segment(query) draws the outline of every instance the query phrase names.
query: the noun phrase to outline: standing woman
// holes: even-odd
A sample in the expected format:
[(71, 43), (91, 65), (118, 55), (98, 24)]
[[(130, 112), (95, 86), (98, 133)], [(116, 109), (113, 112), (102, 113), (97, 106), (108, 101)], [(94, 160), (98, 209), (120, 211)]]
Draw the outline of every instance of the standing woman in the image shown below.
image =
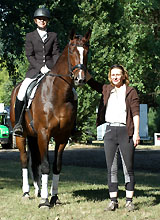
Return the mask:
[(39, 8), (35, 11), (34, 16), (34, 21), (37, 26), (36, 30), (27, 34), (26, 37), (25, 47), (26, 55), (30, 65), (25, 78), (20, 87), (18, 94), (16, 98), (15, 109), (15, 126), (13, 130), (13, 134), (16, 136), (20, 136), (23, 134), (22, 119), (23, 112), (22, 110), (24, 106), (24, 99), (26, 92), (27, 89), (31, 82), (35, 80), (39, 74), (45, 74), (49, 72), (50, 70), (55, 64), (60, 54), (59, 53), (59, 47), (57, 39), (57, 34), (54, 32), (49, 32), (47, 29), (47, 25), (49, 21), (50, 17), (50, 13), (48, 9), (44, 8)]
[(110, 200), (111, 200), (107, 209), (107, 210), (112, 211), (116, 210), (118, 207), (118, 176), (117, 178), (118, 170), (118, 162), (117, 164), (118, 156), (118, 151), (120, 152), (125, 180), (126, 198), (126, 206), (127, 211), (132, 211), (135, 209), (132, 201), (134, 193), (135, 180), (134, 171), (134, 156), (135, 148), (138, 144), (140, 140), (139, 133), (139, 99), (136, 90), (132, 87), (128, 86), (129, 84), (128, 74), (122, 65), (113, 65), (110, 69), (108, 74), (108, 78), (110, 83), (109, 85), (106, 84), (104, 85), (97, 82), (88, 74), (87, 79), (87, 84), (91, 86), (95, 90), (100, 93), (102, 93), (102, 97), (100, 103), (97, 118), (97, 126), (98, 126), (106, 122), (107, 124), (104, 139), (104, 147), (105, 153), (108, 172), (108, 183)]

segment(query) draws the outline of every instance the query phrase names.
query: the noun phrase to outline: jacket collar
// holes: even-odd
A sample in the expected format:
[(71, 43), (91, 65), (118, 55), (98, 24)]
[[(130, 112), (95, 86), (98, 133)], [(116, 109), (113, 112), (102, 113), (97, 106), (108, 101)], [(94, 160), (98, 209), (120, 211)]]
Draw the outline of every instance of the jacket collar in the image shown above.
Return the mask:
[[(108, 85), (109, 84), (104, 84), (103, 86), (103, 90), (102, 90), (104, 105), (106, 105), (106, 104), (111, 92), (114, 88), (114, 86), (110, 84)], [(133, 91), (133, 87), (127, 86), (126, 87), (126, 98), (127, 96), (130, 92), (132, 89)]]
[(33, 31), (35, 39), (39, 40), (40, 42), (45, 43), (50, 39), (50, 32), (47, 31), (47, 37), (44, 42), (42, 40), (37, 30), (37, 29), (34, 31)]
[(129, 94), (132, 89), (133, 91), (133, 87), (127, 86), (126, 87), (126, 96)]
[(41, 41), (42, 43), (42, 40), (39, 34), (38, 33), (37, 29), (33, 32), (34, 34), (35, 39)]
[[(110, 92), (110, 91), (114, 89), (114, 86), (110, 84), (108, 85), (109, 84), (104, 84), (103, 87), (103, 92), (102, 93), (104, 94), (106, 90)], [(126, 94), (128, 94), (133, 88), (134, 87), (126, 86)]]

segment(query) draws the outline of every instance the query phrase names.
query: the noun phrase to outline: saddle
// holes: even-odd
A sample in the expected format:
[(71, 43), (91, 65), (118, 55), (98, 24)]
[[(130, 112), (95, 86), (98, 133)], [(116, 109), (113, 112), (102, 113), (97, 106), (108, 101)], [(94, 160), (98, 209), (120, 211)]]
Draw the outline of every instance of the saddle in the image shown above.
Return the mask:
[(31, 82), (27, 89), (25, 97), (25, 106), (27, 106), (26, 109), (29, 109), (33, 100), (37, 89), (41, 81), (45, 76), (44, 74), (39, 74), (35, 80)]
[(31, 82), (27, 89), (25, 96), (25, 110), (28, 114), (30, 121), (29, 125), (30, 125), (35, 134), (36, 134), (36, 132), (34, 128), (34, 124), (32, 116), (30, 111), (30, 107), (35, 95), (36, 91), (42, 80), (45, 76), (44, 74), (39, 74), (35, 79), (35, 80)]

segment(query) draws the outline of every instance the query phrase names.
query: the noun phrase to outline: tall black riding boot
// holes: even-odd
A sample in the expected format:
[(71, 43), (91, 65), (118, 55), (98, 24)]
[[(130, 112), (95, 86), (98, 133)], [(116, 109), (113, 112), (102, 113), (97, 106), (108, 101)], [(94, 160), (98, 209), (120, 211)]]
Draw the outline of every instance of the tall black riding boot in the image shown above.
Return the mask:
[(22, 122), (23, 118), (23, 114), (25, 106), (24, 105), (24, 101), (20, 101), (16, 96), (15, 109), (15, 125), (13, 129), (13, 135), (16, 136), (22, 136), (23, 132)]

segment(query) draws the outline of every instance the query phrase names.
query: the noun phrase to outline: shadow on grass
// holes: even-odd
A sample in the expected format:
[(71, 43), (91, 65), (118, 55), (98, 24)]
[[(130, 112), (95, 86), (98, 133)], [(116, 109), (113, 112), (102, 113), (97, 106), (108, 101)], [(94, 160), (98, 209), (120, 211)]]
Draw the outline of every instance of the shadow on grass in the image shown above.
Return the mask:
[[(64, 166), (62, 170), (60, 181), (66, 185), (74, 185), (79, 187), (83, 184), (90, 184), (90, 189), (88, 189), (73, 191), (73, 196), (78, 197), (76, 196), (81, 196), (86, 198), (86, 200), (98, 201), (102, 201), (108, 198), (107, 179), (107, 173), (106, 169), (101, 169), (84, 167), (68, 166)], [(159, 178), (159, 174), (157, 173), (139, 172), (135, 172), (136, 176), (136, 180), (137, 184), (136, 183), (135, 197), (154, 197), (154, 204), (151, 205), (160, 203), (160, 195)], [(12, 189), (19, 188), (22, 184), (21, 169), (20, 162), (9, 160), (0, 160), (0, 190), (5, 188)], [(119, 172), (119, 185), (124, 186), (123, 174), (121, 170)], [(119, 198), (125, 198), (125, 190), (119, 190)], [(93, 184), (98, 186), (99, 185), (104, 186), (104, 189), (92, 189)], [(152, 187), (148, 189), (145, 187)], [(145, 188), (142, 191), (141, 188)]]
[[(89, 190), (78, 190), (73, 192), (73, 196), (76, 197), (86, 197), (84, 198), (88, 201), (103, 201), (107, 199), (109, 199), (109, 194), (108, 189), (91, 189)], [(160, 203), (160, 192), (159, 194), (155, 194), (154, 195), (153, 190), (142, 190), (136, 189), (135, 192), (135, 197), (147, 197), (148, 199), (146, 200), (149, 200), (149, 197), (155, 198), (154, 199), (152, 205), (156, 205)], [(118, 194), (118, 198), (121, 198), (119, 199), (125, 198), (125, 190), (119, 190)], [(154, 191), (159, 191), (159, 188), (154, 189)], [(147, 205), (147, 201), (143, 203)]]
[(0, 189), (4, 189), (6, 188), (13, 189), (17, 188), (22, 184), (21, 171), (21, 167), (19, 162), (16, 162), (11, 160), (5, 161), (7, 160), (1, 160), (0, 163)]

